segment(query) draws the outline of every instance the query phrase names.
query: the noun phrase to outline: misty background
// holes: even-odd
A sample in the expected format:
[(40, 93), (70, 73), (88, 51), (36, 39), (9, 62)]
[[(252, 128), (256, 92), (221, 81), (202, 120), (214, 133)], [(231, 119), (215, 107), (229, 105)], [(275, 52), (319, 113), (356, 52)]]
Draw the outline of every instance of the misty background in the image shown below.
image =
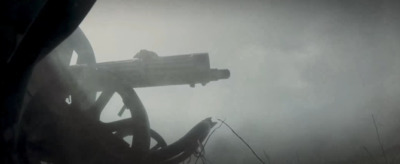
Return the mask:
[[(369, 158), (365, 151), (364, 146), (377, 158), (382, 156), (371, 115), (375, 116), (384, 148), (388, 151), (400, 149), (400, 120), (399, 116), (400, 80), (400, 1), (348, 0), (246, 0), (186, 0), (154, 0), (144, 1), (122, 0), (98, 0), (93, 8), (80, 26), (92, 44), (98, 62), (125, 60), (132, 59), (134, 55), (142, 49), (153, 51), (163, 56), (202, 52), (209, 52), (212, 68), (227, 69), (231, 70), (231, 78), (191, 88), (187, 85), (145, 88), (136, 89), (148, 113), (151, 127), (162, 135), (169, 144), (181, 137), (197, 123), (207, 117), (225, 119), (266, 161), (263, 151), (267, 153), (272, 163), (319, 163), (339, 161), (347, 161), (353, 158)], [(225, 127), (220, 127), (212, 137), (206, 147), (206, 158), (215, 163), (259, 163), (250, 151)], [(121, 119), (117, 114), (123, 103), (116, 95), (109, 104), (101, 119), (106, 122)], [(127, 110), (123, 117), (130, 117)]]

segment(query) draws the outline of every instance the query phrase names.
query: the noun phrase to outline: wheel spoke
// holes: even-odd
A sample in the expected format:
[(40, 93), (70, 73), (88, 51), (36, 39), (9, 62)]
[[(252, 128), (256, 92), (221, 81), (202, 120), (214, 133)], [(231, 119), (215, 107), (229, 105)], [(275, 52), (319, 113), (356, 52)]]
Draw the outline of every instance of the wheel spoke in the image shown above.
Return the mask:
[(113, 95), (114, 93), (115, 92), (110, 90), (106, 90), (101, 93), (101, 94), (94, 104), (90, 107), (88, 111), (87, 111), (89, 116), (94, 118), (95, 119), (100, 120), (100, 117), (101, 113)]

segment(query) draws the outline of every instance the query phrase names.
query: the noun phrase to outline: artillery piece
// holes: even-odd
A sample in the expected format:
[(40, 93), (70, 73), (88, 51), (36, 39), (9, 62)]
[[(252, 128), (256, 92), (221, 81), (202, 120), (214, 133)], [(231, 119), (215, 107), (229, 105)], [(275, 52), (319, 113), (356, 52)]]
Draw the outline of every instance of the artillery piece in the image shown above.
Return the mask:
[[(24, 110), (19, 126), (21, 131), (18, 137), (19, 143), (18, 149), (24, 151), (27, 163), (39, 163), (43, 161), (53, 163), (124, 163), (175, 164), (183, 161), (198, 151), (202, 143), (215, 123), (208, 117), (195, 126), (184, 136), (174, 143), (168, 145), (160, 134), (150, 128), (147, 113), (142, 103), (133, 88), (175, 85), (189, 85), (193, 87), (196, 83), (204, 84), (216, 80), (229, 78), (229, 70), (210, 69), (208, 54), (204, 53), (160, 57), (149, 51), (141, 51), (131, 60), (114, 62), (96, 63), (90, 44), (82, 32), (78, 29), (74, 34), (36, 66), (26, 94)], [(124, 105), (120, 113), (127, 109), (131, 111), (131, 118), (107, 123), (100, 122), (101, 113), (114, 93), (118, 93), (122, 98)], [(76, 51), (78, 55), (78, 65), (69, 66), (72, 50)], [(133, 135), (130, 146), (122, 138), (129, 135)], [(158, 143), (150, 147), (151, 138)], [(96, 92), (102, 93), (96, 99)], [(83, 49), (78, 47), (84, 45)]]

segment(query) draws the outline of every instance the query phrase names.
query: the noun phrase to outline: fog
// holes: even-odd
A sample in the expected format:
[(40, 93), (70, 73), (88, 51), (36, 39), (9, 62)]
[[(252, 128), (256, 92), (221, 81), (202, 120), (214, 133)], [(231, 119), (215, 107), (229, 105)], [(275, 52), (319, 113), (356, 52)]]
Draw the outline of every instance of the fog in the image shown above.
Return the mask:
[[(168, 0), (135, 1), (121, 0), (99, 0), (80, 26), (92, 44), (98, 62), (124, 60), (130, 59), (142, 49), (151, 50), (162, 56), (202, 52), (208, 52), (210, 56), (211, 68), (228, 68), (231, 72), (231, 78), (192, 88), (187, 85), (145, 88), (136, 89), (148, 113), (151, 127), (162, 135), (170, 143), (180, 138), (196, 123), (209, 116), (224, 119), (243, 137), (264, 160), (263, 151), (267, 153), (273, 163), (322, 163), (338, 162), (343, 163), (352, 159), (370, 159), (364, 147), (372, 153), (374, 158), (381, 160), (382, 154), (372, 119), (374, 115), (384, 148), (389, 151), (400, 146), (400, 121), (399, 117), (400, 79), (400, 3), (395, 1), (352, 0), (341, 1), (249, 0), (188, 1)], [(242, 142), (223, 126), (214, 133), (206, 147), (206, 158), (215, 163), (259, 163)], [(117, 95), (102, 115), (102, 121), (110, 121), (120, 119), (116, 114), (123, 104)], [(395, 162), (396, 155), (388, 155), (389, 160)], [(125, 112), (124, 117), (129, 117), (129, 112)]]

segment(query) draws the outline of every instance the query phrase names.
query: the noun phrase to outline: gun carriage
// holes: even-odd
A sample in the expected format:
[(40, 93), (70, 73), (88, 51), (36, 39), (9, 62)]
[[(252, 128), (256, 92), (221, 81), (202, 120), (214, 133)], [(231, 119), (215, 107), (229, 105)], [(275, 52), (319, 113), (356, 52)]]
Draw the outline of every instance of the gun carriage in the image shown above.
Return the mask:
[[(27, 143), (26, 149), (30, 160), (33, 164), (42, 161), (54, 163), (109, 163), (117, 161), (121, 163), (179, 163), (200, 151), (201, 145), (210, 130), (216, 124), (208, 117), (192, 128), (185, 136), (173, 143), (168, 145), (161, 135), (150, 128), (148, 116), (144, 106), (133, 88), (178, 85), (189, 85), (193, 87), (197, 84), (204, 85), (211, 81), (229, 78), (229, 70), (210, 69), (208, 53), (202, 53), (168, 56), (163, 57), (147, 55), (150, 51), (143, 50), (137, 54), (135, 58), (130, 60), (112, 62), (96, 63), (91, 60), (74, 65), (68, 66), (70, 58), (62, 58), (58, 56), (67, 54), (65, 48), (59, 48), (36, 67), (31, 81), (32, 86), (28, 87), (29, 97), (21, 124), (23, 137)], [(125, 110), (130, 110), (131, 118), (106, 123), (100, 122), (100, 116), (106, 105), (116, 92), (122, 99), (124, 106), (120, 110), (119, 115)], [(124, 142), (123, 137), (132, 136), (131, 145)], [(151, 138), (157, 143), (150, 147)], [(97, 99), (96, 93), (101, 92)], [(86, 54), (80, 54), (77, 50), (78, 56)]]
[[(172, 144), (167, 144), (160, 134), (150, 128), (148, 116), (144, 106), (133, 88), (187, 84), (193, 86), (198, 83), (205, 84), (214, 80), (229, 78), (229, 70), (222, 70), (210, 69), (208, 54), (198, 54), (164, 57), (159, 57), (152, 54), (141, 53), (133, 60), (116, 62), (96, 63), (95, 56), (89, 42), (78, 26), (96, 1), (94, 0), (70, 0), (48, 1), (44, 0), (30, 1), (7, 1), (1, 2), (2, 11), (0, 15), (3, 21), (0, 30), (1, 69), (3, 77), (1, 81), (2, 94), (0, 126), (2, 134), (0, 141), (0, 163), (94, 163), (158, 163), (171, 164), (181, 162), (196, 152), (211, 128), (216, 124), (209, 118), (205, 119), (197, 124), (184, 136)], [(101, 112), (114, 93), (120, 94), (124, 104), (123, 111), (127, 109), (131, 111), (131, 118), (105, 123), (99, 120)], [(73, 50), (78, 54), (77, 66), (68, 66)], [(129, 135), (133, 135), (131, 144), (126, 143), (122, 138)], [(151, 138), (157, 143), (150, 147)], [(100, 96), (96, 99), (96, 92), (101, 92)]]

